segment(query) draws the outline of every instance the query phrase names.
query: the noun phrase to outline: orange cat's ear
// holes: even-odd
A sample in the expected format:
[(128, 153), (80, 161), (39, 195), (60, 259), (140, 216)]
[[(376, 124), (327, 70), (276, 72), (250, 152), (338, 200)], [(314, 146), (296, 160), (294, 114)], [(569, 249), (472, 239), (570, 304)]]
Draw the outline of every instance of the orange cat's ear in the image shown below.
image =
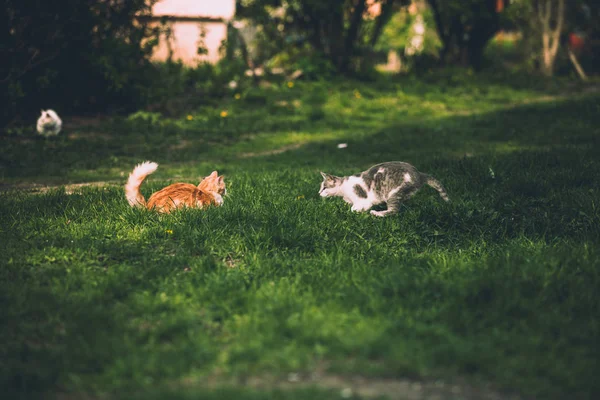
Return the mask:
[(217, 178), (218, 174), (218, 172), (217, 171), (213, 171), (209, 176), (209, 178), (213, 179)]
[(219, 176), (218, 178), (218, 182), (219, 184), (223, 183), (223, 176)]

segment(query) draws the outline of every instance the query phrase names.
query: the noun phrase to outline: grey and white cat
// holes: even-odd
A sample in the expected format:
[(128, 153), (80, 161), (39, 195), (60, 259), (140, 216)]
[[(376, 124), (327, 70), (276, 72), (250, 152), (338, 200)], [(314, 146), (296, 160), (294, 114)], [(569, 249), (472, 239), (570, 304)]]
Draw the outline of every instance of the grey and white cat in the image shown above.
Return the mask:
[(348, 203), (352, 205), (352, 211), (360, 212), (370, 210), (373, 206), (386, 204), (388, 209), (381, 211), (371, 210), (370, 213), (375, 216), (384, 217), (398, 212), (400, 204), (411, 197), (425, 184), (435, 188), (446, 202), (450, 200), (442, 184), (436, 179), (429, 175), (419, 172), (413, 165), (403, 162), (386, 162), (373, 166), (364, 172), (350, 176), (339, 177), (321, 172), (323, 179), (320, 189), (320, 197), (340, 196)]
[(41, 110), (41, 116), (38, 118), (36, 127), (39, 134), (45, 137), (56, 136), (60, 131), (62, 127), (62, 121), (54, 110), (49, 109), (47, 110)]

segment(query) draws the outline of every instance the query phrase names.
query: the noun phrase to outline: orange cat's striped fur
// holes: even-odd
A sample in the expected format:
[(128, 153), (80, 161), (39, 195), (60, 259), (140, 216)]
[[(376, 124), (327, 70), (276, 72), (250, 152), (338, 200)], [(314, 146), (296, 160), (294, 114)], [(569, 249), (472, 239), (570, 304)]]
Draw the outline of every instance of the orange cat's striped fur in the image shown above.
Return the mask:
[(147, 202), (139, 189), (146, 177), (156, 171), (158, 164), (147, 161), (136, 166), (129, 176), (125, 189), (125, 193), (127, 200), (132, 207), (141, 206), (161, 212), (168, 213), (177, 208), (188, 207), (201, 208), (210, 205), (222, 206), (223, 200), (222, 196), (226, 193), (223, 177), (218, 175), (217, 171), (213, 171), (210, 175), (203, 179), (198, 186), (186, 183), (174, 183), (152, 194)]

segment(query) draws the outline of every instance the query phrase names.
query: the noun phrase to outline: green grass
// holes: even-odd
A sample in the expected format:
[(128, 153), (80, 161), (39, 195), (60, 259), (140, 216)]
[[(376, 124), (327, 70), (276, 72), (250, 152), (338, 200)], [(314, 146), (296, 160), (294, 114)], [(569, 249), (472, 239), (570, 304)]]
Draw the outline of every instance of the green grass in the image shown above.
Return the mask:
[[(281, 389), (279, 384), (253, 387), (230, 383), (254, 378), (284, 381), (289, 372), (306, 376), (318, 369), (331, 376), (389, 379), (464, 381), (542, 398), (592, 398), (600, 393), (597, 364), (600, 360), (600, 201), (600, 95), (579, 93), (565, 84), (523, 83), (463, 75), (364, 83), (303, 84), (244, 91), (240, 100), (227, 99), (213, 107), (183, 111), (181, 119), (139, 117), (68, 129), (56, 140), (39, 140), (32, 135), (0, 137), (0, 175), (4, 184), (110, 181), (120, 185), (85, 189), (69, 194), (60, 188), (41, 193), (8, 190), (0, 195), (0, 385), (16, 396), (89, 393), (108, 398), (277, 398), (304, 399), (341, 397), (340, 391), (325, 387)], [(354, 214), (341, 199), (319, 199), (320, 170), (340, 175), (360, 172), (376, 162), (405, 160), (442, 181), (453, 201), (446, 205), (432, 189), (422, 189), (394, 218), (378, 219), (367, 214)], [(134, 164), (148, 158), (161, 165), (143, 186), (145, 195), (175, 180), (193, 181), (215, 169), (225, 174), (229, 194), (222, 208), (186, 210), (165, 216), (127, 207), (121, 186)], [(338, 142), (348, 142), (348, 149), (336, 149)]]

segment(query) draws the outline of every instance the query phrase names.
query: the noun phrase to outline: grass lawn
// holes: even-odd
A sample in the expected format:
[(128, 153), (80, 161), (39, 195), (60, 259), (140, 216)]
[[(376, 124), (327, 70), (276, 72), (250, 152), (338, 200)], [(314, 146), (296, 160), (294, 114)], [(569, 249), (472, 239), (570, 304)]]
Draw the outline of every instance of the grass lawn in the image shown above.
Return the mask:
[[(105, 186), (41, 191), (7, 190), (0, 193), (0, 385), (13, 397), (60, 394), (60, 398), (143, 399), (235, 399), (404, 398), (431, 389), (443, 398), (506, 398), (515, 393), (522, 397), (585, 399), (600, 395), (600, 94), (567, 84), (506, 80), (464, 75), (436, 75), (418, 79), (383, 79), (373, 82), (301, 83), (240, 91), (239, 100), (234, 96), (182, 112), (180, 119), (139, 112), (130, 118), (75, 125), (66, 117), (62, 137), (43, 141), (32, 134), (0, 136), (0, 176), (4, 187), (102, 181)], [(355, 213), (340, 199), (319, 198), (320, 170), (339, 175), (357, 173), (378, 162), (404, 160), (441, 180), (453, 201), (446, 205), (433, 189), (424, 189), (403, 206), (400, 214), (386, 219)], [(225, 175), (229, 193), (223, 207), (161, 215), (128, 207), (121, 188), (134, 164), (149, 159), (161, 165), (142, 187), (145, 196), (174, 181), (194, 182), (214, 169)]]

